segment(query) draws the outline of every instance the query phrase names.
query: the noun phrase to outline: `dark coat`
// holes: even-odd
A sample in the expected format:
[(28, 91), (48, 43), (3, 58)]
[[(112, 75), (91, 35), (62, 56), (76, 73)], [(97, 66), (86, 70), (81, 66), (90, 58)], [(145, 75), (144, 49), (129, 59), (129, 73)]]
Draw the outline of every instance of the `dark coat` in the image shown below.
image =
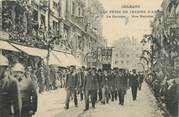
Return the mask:
[(64, 87), (68, 88), (72, 88), (73, 89), (78, 87), (78, 77), (77, 73), (73, 72), (74, 73), (68, 73), (66, 79), (66, 86)]
[(139, 87), (139, 82), (138, 75), (136, 74), (132, 74), (130, 77), (129, 81), (129, 85), (132, 87)]
[(126, 75), (118, 74), (116, 76), (116, 86), (117, 90), (127, 90), (127, 87), (128, 81), (127, 77), (124, 76)]
[(114, 91), (116, 87), (116, 76), (115, 75), (117, 74), (112, 73), (109, 78), (109, 82), (110, 88), (112, 88)]
[(102, 87), (106, 86), (110, 86), (110, 80), (108, 74), (107, 76), (103, 75), (102, 80)]
[(78, 73), (78, 83), (79, 87), (83, 87), (85, 77), (85, 73), (81, 71), (79, 72)]
[(19, 85), (18, 83), (20, 91), (22, 100), (22, 111), (23, 113), (25, 109), (28, 114), (29, 111), (33, 111), (35, 113), (37, 110), (37, 103), (38, 99), (37, 94), (35, 87), (35, 86), (32, 81), (33, 80), (24, 77), (24, 79), (23, 77), (20, 81), (19, 79)]
[(101, 74), (97, 74), (98, 82), (99, 85), (99, 89), (102, 89), (102, 81), (103, 75)]
[(84, 87), (83, 85), (84, 90), (98, 90), (99, 89), (99, 85), (97, 75), (93, 75), (90, 73), (88, 73), (85, 77), (84, 83)]
[[(21, 111), (21, 99), (19, 90), (17, 82), (15, 79), (11, 78), (8, 76), (4, 77), (4, 78), (0, 80), (0, 117), (11, 117), (14, 110), (14, 114), (19, 117), (22, 115), (20, 115)], [(12, 109), (13, 106), (13, 111)]]
[(178, 103), (178, 98), (177, 91), (178, 89), (176, 84), (172, 84), (174, 85), (168, 87), (167, 92), (167, 96), (166, 97), (167, 99), (167, 103), (176, 104)]

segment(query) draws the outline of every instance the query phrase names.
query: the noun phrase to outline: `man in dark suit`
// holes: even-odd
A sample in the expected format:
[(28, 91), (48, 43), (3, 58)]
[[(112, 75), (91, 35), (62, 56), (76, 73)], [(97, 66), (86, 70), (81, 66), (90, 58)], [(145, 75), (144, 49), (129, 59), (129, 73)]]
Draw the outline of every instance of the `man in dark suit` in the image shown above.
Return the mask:
[(102, 99), (102, 82), (103, 74), (101, 69), (99, 69), (98, 72), (97, 77), (98, 77), (99, 91), (98, 93), (99, 99), (100, 102)]
[(10, 77), (9, 73), (6, 72), (8, 67), (8, 59), (2, 55), (0, 53), (0, 117), (13, 117), (11, 116), (17, 117), (21, 117), (21, 99), (18, 85), (17, 80), (11, 77)]
[(128, 81), (126, 77), (125, 76), (125, 71), (123, 70), (119, 70), (117, 75), (116, 76), (116, 88), (118, 91), (119, 104), (124, 105), (124, 100), (127, 88), (127, 81)]
[(75, 66), (70, 66), (70, 70), (68, 74), (67, 74), (65, 86), (66, 90), (66, 100), (65, 109), (69, 109), (70, 97), (71, 96), (73, 95), (74, 96), (74, 100), (75, 106), (76, 108), (78, 106), (77, 93), (78, 82), (78, 78), (77, 74), (75, 70), (76, 69)]
[(131, 87), (133, 99), (135, 101), (137, 97), (137, 90), (139, 86), (139, 83), (138, 76), (135, 69), (133, 69), (132, 72), (133, 72), (130, 78), (129, 83)]
[(78, 80), (79, 84), (78, 82), (79, 86), (80, 99), (82, 102), (83, 98), (83, 87), (85, 74), (84, 72), (85, 68), (83, 65), (78, 74), (78, 78), (80, 78)]
[(25, 70), (23, 65), (19, 63), (16, 63), (12, 69), (12, 73), (14, 76), (18, 81), (19, 88), (21, 96), (22, 102), (21, 116), (24, 117), (32, 117), (32, 115), (34, 115), (37, 110), (37, 94), (35, 86), (32, 81), (31, 78), (27, 78), (25, 75)]
[(110, 89), (111, 97), (112, 97), (111, 101), (114, 101), (114, 99), (117, 100), (117, 96), (116, 87), (116, 75), (115, 70), (114, 68), (111, 72), (110, 79)]
[(103, 103), (104, 104), (109, 102), (109, 83), (110, 85), (109, 75), (107, 71), (105, 70), (104, 69), (104, 74), (102, 80), (102, 99), (101, 103)]
[(98, 91), (99, 87), (98, 81), (95, 68), (91, 69), (88, 69), (88, 72), (86, 76), (85, 77), (84, 84), (83, 88), (84, 86), (85, 96), (85, 107), (84, 111), (87, 111), (89, 108), (89, 96), (91, 97), (92, 107), (95, 108), (96, 99), (97, 97), (96, 98), (97, 94), (97, 89)]

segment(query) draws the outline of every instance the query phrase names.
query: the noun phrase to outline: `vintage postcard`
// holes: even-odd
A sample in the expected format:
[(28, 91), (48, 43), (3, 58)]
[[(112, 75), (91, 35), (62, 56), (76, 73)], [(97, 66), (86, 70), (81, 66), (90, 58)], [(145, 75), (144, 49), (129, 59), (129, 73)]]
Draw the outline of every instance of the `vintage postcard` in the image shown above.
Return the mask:
[(179, 0), (0, 0), (0, 117), (179, 117), (178, 113), (179, 76)]

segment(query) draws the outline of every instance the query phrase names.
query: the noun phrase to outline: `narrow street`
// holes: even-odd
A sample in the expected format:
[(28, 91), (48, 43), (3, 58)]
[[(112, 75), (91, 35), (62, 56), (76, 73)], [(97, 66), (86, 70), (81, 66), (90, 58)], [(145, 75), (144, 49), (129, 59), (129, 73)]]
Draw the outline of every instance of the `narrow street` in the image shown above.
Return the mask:
[(36, 117), (84, 117), (118, 117), (123, 114), (123, 117), (162, 117), (161, 113), (156, 104), (156, 101), (148, 87), (144, 82), (142, 89), (138, 94), (138, 96), (137, 101), (132, 101), (131, 92), (131, 90), (128, 90), (126, 97), (125, 104), (124, 106), (120, 106), (117, 101), (111, 102), (108, 104), (104, 105), (99, 102), (97, 104), (95, 109), (90, 108), (90, 110), (86, 112), (83, 112), (84, 106), (84, 101), (79, 102), (79, 104), (78, 108), (74, 107), (74, 105), (72, 101), (70, 104), (70, 109), (68, 110), (64, 110), (65, 95), (65, 91), (64, 89), (60, 89), (56, 91), (46, 92), (45, 93), (40, 95), (39, 98), (39, 107), (38, 111), (35, 116)]

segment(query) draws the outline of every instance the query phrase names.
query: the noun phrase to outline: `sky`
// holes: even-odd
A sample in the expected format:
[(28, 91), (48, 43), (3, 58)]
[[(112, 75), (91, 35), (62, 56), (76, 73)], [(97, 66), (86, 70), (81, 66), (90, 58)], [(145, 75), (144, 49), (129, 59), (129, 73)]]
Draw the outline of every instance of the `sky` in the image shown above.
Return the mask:
[[(155, 11), (162, 8), (161, 7), (162, 0), (99, 0), (103, 5), (104, 8), (106, 12), (102, 21), (103, 31), (103, 35), (106, 40), (107, 38), (108, 46), (112, 46), (114, 40), (118, 40), (121, 37), (129, 36), (132, 37), (132, 36), (136, 38), (139, 42), (141, 40), (144, 34), (148, 34), (151, 32), (150, 23), (153, 19), (152, 15), (153, 16), (156, 14), (151, 11)], [(121, 7), (125, 5), (125, 6), (128, 5), (137, 6), (137, 8), (127, 8)], [(131, 11), (140, 12), (138, 11), (143, 11), (148, 12), (146, 13), (131, 13)], [(118, 11), (118, 12), (118, 13), (110, 13), (111, 9), (112, 10)], [(115, 16), (115, 19), (114, 17), (110, 18), (108, 17), (107, 19), (107, 16)], [(123, 11), (128, 11), (128, 13), (123, 13)], [(136, 18), (132, 17), (132, 16), (138, 16), (138, 18), (134, 17)], [(145, 16), (145, 19), (144, 17), (140, 17), (140, 15)], [(148, 13), (149, 10), (152, 13)], [(119, 11), (121, 11), (121, 13), (120, 14)]]

